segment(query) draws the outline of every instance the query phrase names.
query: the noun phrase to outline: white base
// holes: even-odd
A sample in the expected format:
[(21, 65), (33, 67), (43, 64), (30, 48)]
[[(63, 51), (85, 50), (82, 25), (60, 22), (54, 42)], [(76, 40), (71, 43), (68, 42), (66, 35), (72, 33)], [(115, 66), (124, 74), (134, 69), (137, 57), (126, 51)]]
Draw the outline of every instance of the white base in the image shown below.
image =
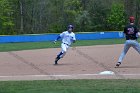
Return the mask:
[(115, 73), (111, 71), (104, 71), (99, 73), (101, 75), (114, 75)]

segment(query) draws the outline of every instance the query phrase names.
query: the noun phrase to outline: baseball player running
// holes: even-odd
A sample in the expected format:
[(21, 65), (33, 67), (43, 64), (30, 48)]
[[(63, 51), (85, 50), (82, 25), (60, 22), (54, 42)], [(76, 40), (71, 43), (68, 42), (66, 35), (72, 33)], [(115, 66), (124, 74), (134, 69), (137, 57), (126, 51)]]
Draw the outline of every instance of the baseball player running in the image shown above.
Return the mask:
[(138, 42), (137, 43), (137, 39), (139, 35), (138, 29), (137, 28), (134, 24), (134, 22), (135, 18), (132, 16), (130, 17), (129, 18), (130, 24), (128, 25), (124, 28), (124, 32), (123, 33), (125, 34), (126, 40), (123, 51), (122, 52), (116, 65), (116, 67), (119, 67), (121, 64), (123, 59), (131, 46), (132, 47), (140, 54), (140, 46)]
[(62, 41), (61, 46), (62, 50), (57, 56), (55, 59), (55, 65), (59, 64), (58, 63), (58, 60), (64, 57), (68, 49), (73, 42), (74, 44), (76, 40), (75, 35), (73, 32), (74, 27), (72, 26), (74, 25), (69, 25), (68, 27), (68, 31), (65, 31), (60, 34), (54, 42), (55, 44), (57, 40), (58, 41), (61, 37), (62, 39)]

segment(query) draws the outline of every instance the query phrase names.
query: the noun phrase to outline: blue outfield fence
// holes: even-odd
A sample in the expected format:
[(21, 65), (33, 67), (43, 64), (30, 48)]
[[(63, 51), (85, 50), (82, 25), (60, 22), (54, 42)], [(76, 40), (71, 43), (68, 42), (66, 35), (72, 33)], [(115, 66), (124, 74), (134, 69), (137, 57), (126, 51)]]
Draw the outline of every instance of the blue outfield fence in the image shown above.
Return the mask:
[[(56, 37), (60, 34), (40, 34), (38, 35), (20, 35), (4, 36), (0, 36), (0, 43), (7, 43), (22, 42), (39, 42), (48, 41), (52, 41), (56, 39)], [(123, 32), (98, 32), (96, 33), (76, 33), (76, 39), (79, 40), (90, 40), (105, 39), (109, 39), (118, 38), (122, 38), (124, 37)]]

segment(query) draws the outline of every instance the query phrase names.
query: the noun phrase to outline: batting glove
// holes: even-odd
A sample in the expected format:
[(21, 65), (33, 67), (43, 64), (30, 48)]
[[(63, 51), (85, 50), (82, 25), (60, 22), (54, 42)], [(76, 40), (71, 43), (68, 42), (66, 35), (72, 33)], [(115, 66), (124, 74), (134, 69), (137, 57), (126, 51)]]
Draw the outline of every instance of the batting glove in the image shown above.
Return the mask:
[(56, 44), (57, 40), (54, 40), (53, 43)]

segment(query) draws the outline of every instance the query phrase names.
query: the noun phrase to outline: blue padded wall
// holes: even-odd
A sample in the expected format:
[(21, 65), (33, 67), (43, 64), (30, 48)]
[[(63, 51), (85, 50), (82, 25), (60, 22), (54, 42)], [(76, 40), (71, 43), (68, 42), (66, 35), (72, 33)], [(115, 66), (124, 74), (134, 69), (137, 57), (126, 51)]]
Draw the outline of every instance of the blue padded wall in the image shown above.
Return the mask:
[[(4, 36), (0, 36), (0, 43), (4, 43), (17, 42), (35, 42), (48, 41), (52, 41), (56, 39), (59, 34), (41, 34), (37, 35), (20, 35)], [(98, 32), (96, 33), (76, 33), (76, 39), (79, 40), (91, 40), (104, 39), (123, 38), (124, 36), (122, 32)]]

